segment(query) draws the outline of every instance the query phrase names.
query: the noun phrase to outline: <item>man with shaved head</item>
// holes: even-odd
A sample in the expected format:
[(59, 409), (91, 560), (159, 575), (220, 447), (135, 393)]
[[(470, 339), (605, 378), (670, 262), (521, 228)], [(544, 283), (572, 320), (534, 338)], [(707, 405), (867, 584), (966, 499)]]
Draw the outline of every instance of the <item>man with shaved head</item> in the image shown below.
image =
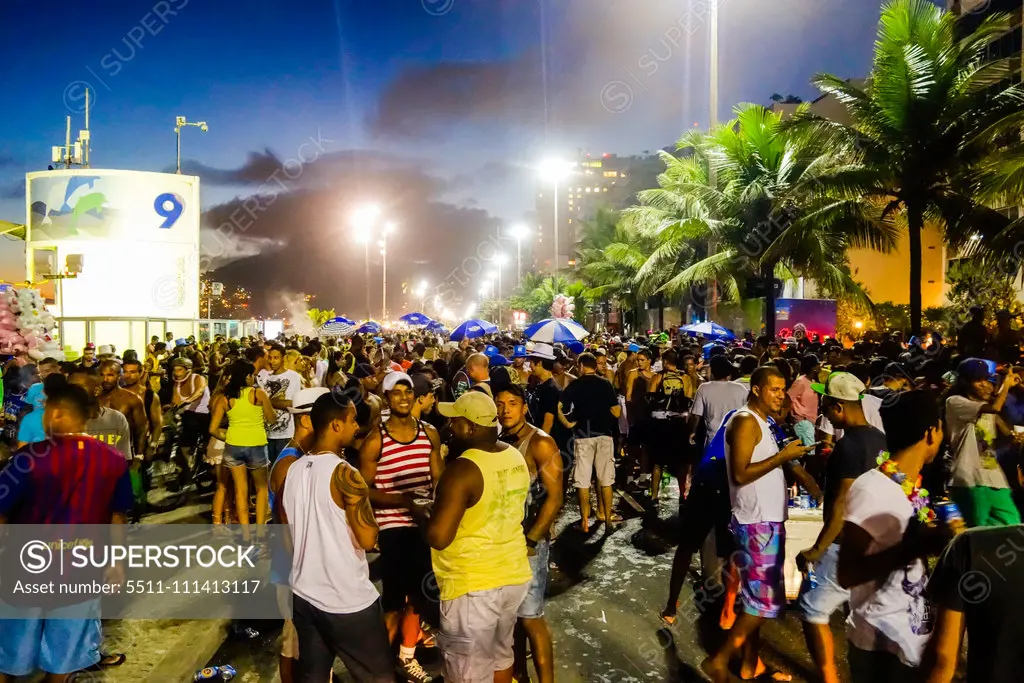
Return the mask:
[(124, 415), (129, 424), (135, 453), (140, 455), (146, 452), (149, 424), (144, 405), (138, 395), (121, 387), (122, 367), (118, 361), (112, 359), (102, 360), (99, 366), (101, 381), (101, 391), (99, 395), (99, 402), (101, 406), (118, 411)]
[(489, 366), (490, 362), (489, 358), (483, 353), (474, 353), (467, 358), (465, 366), (465, 370), (471, 382), (470, 390), (480, 391), (493, 398), (493, 394), (490, 384)]

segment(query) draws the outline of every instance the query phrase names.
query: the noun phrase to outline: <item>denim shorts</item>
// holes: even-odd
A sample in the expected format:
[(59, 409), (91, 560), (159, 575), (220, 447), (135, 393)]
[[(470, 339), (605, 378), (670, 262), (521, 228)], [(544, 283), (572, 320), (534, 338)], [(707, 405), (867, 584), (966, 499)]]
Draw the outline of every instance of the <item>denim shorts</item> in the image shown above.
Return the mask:
[[(97, 599), (78, 604), (45, 611), (37, 608), (15, 609), (12, 614), (0, 616), (0, 673), (16, 676), (27, 676), (37, 669), (56, 674), (65, 674), (89, 667), (100, 661), (100, 646), (102, 641), (100, 616), (100, 601)], [(23, 618), (8, 618), (15, 615)]]
[(840, 587), (837, 581), (839, 543), (833, 543), (813, 566), (817, 586), (813, 587), (805, 576), (797, 603), (799, 618), (807, 623), (825, 625), (829, 624), (831, 615), (840, 609), (850, 598), (850, 591)]
[(229, 444), (224, 448), (223, 465), (230, 467), (237, 467), (244, 466), (250, 469), (259, 469), (266, 468), (269, 462), (267, 445), (255, 446), (234, 446)]
[(548, 582), (549, 568), (550, 540), (546, 539), (537, 543), (534, 555), (528, 557), (531, 570), (533, 576), (526, 596), (518, 610), (518, 617), (525, 619), (535, 619), (543, 617), (544, 613), (545, 595)]

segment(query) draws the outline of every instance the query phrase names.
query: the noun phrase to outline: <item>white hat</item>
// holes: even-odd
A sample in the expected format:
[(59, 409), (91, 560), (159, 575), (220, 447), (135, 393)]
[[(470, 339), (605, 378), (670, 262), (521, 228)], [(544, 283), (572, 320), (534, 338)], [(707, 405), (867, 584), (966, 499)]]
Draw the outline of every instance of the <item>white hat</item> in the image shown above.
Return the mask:
[(842, 401), (859, 401), (866, 390), (864, 383), (851, 373), (843, 372), (832, 372), (824, 384), (812, 383), (811, 388), (818, 393)]
[(109, 345), (100, 345), (97, 350), (97, 356), (108, 355), (113, 355), (114, 352), (112, 347)]
[(294, 414), (303, 414), (310, 413), (313, 405), (319, 397), (325, 394), (330, 393), (330, 389), (322, 387), (303, 388), (298, 392), (292, 402), (292, 405), (288, 408), (288, 412)]
[(541, 342), (537, 342), (529, 352), (529, 356), (544, 359), (555, 360), (554, 350), (551, 344)]
[(385, 376), (382, 382), (382, 388), (384, 392), (392, 391), (396, 384), (403, 381), (409, 384), (410, 387), (415, 387), (411, 378), (406, 372), (394, 372), (394, 371), (385, 375)]

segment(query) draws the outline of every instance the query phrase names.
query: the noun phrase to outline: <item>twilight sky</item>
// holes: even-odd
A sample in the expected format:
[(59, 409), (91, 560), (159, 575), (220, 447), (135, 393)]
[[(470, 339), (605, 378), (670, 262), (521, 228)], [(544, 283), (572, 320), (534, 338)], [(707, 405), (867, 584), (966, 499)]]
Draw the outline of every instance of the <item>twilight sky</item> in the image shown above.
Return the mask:
[[(400, 232), (388, 245), (389, 298), (400, 304), (402, 281), (448, 282), (469, 301), (479, 285), (455, 270), (502, 226), (531, 216), (536, 184), (531, 168), (541, 157), (585, 151), (633, 154), (671, 144), (684, 128), (708, 124), (708, 0), (188, 0), (81, 2), (54, 0), (41, 12), (39, 1), (5, 0), (0, 7), (0, 56), (4, 101), (0, 123), (0, 219), (24, 222), (24, 173), (47, 168), (50, 146), (63, 143), (64, 115), (73, 114), (73, 131), (82, 127), (83, 89), (87, 83), (95, 95), (91, 118), (93, 167), (174, 171), (174, 115), (208, 121), (210, 132), (183, 131), (184, 170), (202, 176), (203, 227), (212, 230), (253, 194), (277, 193), (255, 222), (212, 247), (235, 260), (221, 268), (217, 277), (265, 291), (316, 291), (320, 302), (360, 316), (363, 308), (363, 249), (353, 241), (347, 218), (359, 202), (378, 202)], [(879, 9), (873, 0), (721, 0), (720, 118), (739, 101), (766, 103), (773, 92), (814, 97), (807, 79), (820, 70), (851, 78), (866, 73)], [(379, 255), (370, 272), (379, 302)]]

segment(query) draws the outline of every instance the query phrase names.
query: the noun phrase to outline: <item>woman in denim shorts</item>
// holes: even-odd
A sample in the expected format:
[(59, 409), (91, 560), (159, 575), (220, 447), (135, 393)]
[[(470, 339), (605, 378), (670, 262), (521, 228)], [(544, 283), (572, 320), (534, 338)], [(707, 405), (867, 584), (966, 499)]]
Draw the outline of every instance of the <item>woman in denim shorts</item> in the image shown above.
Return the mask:
[[(276, 415), (269, 398), (262, 389), (255, 387), (255, 366), (245, 359), (234, 362), (230, 369), (230, 378), (223, 394), (217, 397), (212, 408), (210, 433), (225, 442), (223, 464), (228, 467), (234, 484), (236, 509), (245, 541), (250, 540), (248, 505), (248, 476), (250, 471), (257, 490), (256, 501), (256, 523), (260, 529), (266, 522), (268, 514), (268, 484), (267, 475), (268, 457), (266, 423), (274, 423)], [(228, 422), (227, 429), (220, 428), (226, 414)]]

